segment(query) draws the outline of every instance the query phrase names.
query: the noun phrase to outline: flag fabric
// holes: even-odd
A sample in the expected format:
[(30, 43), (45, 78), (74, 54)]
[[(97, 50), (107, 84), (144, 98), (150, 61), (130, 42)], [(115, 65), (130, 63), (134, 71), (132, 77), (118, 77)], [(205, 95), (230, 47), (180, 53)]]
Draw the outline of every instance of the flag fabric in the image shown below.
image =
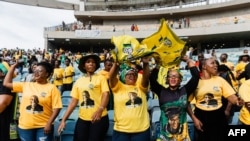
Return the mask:
[(146, 38), (141, 42), (141, 44), (147, 46), (148, 49), (158, 54), (160, 59), (161, 59), (161, 66), (168, 68), (179, 66), (181, 61), (181, 57), (185, 54), (186, 50), (185, 46), (185, 42), (180, 39), (175, 34), (169, 27), (164, 19), (161, 20), (161, 25), (158, 31), (159, 32), (157, 32)]
[(113, 58), (120, 63), (124, 63), (137, 60), (137, 59), (149, 54), (153, 52), (151, 51), (149, 51), (147, 47), (145, 45), (141, 45), (137, 39), (132, 36), (128, 35), (123, 35), (121, 36), (116, 36), (118, 37), (113, 36), (111, 40), (111, 41), (115, 46), (115, 50), (114, 48), (111, 52)]
[(158, 75), (158, 82), (164, 86), (166, 86), (165, 79), (166, 79), (166, 75), (169, 69), (176, 68), (178, 68), (181, 62), (181, 57), (186, 54), (185, 42), (183, 41), (178, 37), (176, 35), (169, 27), (167, 21), (166, 23), (165, 19), (161, 19), (161, 25), (158, 31), (153, 34), (147, 38), (143, 39), (141, 43), (135, 38), (131, 36), (127, 35), (124, 35), (116, 37), (112, 37), (111, 42), (115, 45), (115, 49), (112, 50), (112, 56), (116, 61), (120, 63), (129, 62), (133, 60), (135, 60), (149, 54), (156, 59), (156, 62), (161, 66), (161, 70), (159, 74)]
[(9, 67), (8, 63), (7, 63), (3, 61), (3, 62), (0, 63), (0, 69), (2, 73), (6, 75), (10, 67)]

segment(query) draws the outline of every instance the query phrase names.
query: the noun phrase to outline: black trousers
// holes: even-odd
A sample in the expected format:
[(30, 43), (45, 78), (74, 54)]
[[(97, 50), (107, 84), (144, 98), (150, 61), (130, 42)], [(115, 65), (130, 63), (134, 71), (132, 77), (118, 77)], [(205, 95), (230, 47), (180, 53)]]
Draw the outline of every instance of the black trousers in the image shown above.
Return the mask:
[(102, 117), (100, 121), (95, 123), (93, 123), (90, 121), (86, 121), (79, 118), (78, 119), (76, 124), (74, 137), (74, 141), (104, 141), (105, 137), (109, 127), (109, 120), (108, 115), (103, 117)]
[(227, 124), (227, 119), (224, 112), (223, 108), (217, 109), (219, 110), (210, 111), (206, 111), (196, 108), (195, 109), (194, 113), (197, 118), (202, 122), (203, 126), (202, 125), (203, 132), (200, 131), (196, 129), (196, 141), (225, 141), (226, 134), (227, 134), (225, 129), (227, 129), (228, 123)]

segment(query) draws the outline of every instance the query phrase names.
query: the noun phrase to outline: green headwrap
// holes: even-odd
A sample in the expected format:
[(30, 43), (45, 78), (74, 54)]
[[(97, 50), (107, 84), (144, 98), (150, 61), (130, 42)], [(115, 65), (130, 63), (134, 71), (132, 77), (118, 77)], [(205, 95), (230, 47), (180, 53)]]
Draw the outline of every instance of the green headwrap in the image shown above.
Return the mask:
[(120, 69), (121, 69), (120, 76), (120, 81), (125, 84), (125, 78), (126, 74), (130, 71), (132, 71), (137, 74), (136, 70), (135, 69), (130, 67), (131, 66), (127, 66), (126, 64), (121, 64)]

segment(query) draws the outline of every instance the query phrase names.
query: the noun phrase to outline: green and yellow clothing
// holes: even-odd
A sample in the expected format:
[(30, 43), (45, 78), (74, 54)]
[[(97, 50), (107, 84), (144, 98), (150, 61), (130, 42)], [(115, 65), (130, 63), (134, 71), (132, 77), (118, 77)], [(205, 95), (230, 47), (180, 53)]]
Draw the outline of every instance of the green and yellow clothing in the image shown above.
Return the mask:
[[(92, 116), (100, 107), (102, 99), (102, 93), (110, 91), (109, 90), (109, 89), (107, 81), (105, 77), (101, 75), (97, 74), (95, 74), (90, 77), (83, 76), (78, 79), (77, 80), (74, 84), (71, 92), (71, 96), (79, 100), (79, 107), (80, 105), (79, 112), (79, 118), (82, 118), (80, 119), (90, 121), (92, 120)], [(83, 105), (85, 92), (89, 93), (89, 97), (86, 104)], [(106, 116), (107, 114), (107, 112), (106, 107), (102, 113), (102, 117)], [(90, 101), (92, 102), (87, 102)]]
[[(249, 95), (250, 87), (250, 80), (246, 80), (240, 87), (239, 90), (239, 94), (242, 99), (246, 102), (250, 102), (250, 93)], [(250, 113), (245, 106), (243, 106), (240, 111), (239, 118), (239, 120), (243, 123), (247, 125), (250, 125)]]
[[(35, 82), (13, 82), (13, 91), (16, 92), (22, 93), (22, 97), (20, 107), (19, 127), (23, 129), (29, 129), (40, 128), (45, 127), (53, 112), (53, 109), (58, 108), (62, 108), (62, 104), (60, 91), (58, 90), (56, 86), (50, 83), (44, 84), (39, 84)], [(38, 98), (38, 103), (36, 103), (35, 109), (31, 112), (32, 111), (28, 108), (31, 106), (31, 98), (35, 96)]]
[[(148, 90), (148, 88), (144, 88), (141, 84), (142, 83), (136, 83), (136, 85), (128, 85), (124, 84), (120, 81), (118, 81), (118, 83), (112, 89), (112, 90), (114, 97), (114, 119), (115, 123), (114, 126), (114, 130), (121, 132), (132, 133), (141, 132), (147, 130), (149, 127), (149, 117), (147, 109), (147, 105), (146, 94)], [(134, 96), (134, 101), (131, 101), (130, 96), (133, 92)]]

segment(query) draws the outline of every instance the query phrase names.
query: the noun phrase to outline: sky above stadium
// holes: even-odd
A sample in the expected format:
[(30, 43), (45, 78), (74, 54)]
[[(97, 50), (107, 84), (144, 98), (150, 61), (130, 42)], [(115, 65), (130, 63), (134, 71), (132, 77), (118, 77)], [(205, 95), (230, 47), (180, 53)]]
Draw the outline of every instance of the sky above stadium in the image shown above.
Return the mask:
[(23, 49), (44, 48), (44, 39), (43, 35), (44, 27), (50, 27), (58, 25), (61, 25), (63, 20), (66, 24), (68, 23), (72, 23), (76, 20), (74, 16), (74, 12), (69, 10), (61, 10), (57, 9), (45, 8), (30, 6), (16, 4), (4, 2), (0, 1), (0, 20), (1, 18), (0, 27), (0, 48), (15, 48), (17, 47)]

